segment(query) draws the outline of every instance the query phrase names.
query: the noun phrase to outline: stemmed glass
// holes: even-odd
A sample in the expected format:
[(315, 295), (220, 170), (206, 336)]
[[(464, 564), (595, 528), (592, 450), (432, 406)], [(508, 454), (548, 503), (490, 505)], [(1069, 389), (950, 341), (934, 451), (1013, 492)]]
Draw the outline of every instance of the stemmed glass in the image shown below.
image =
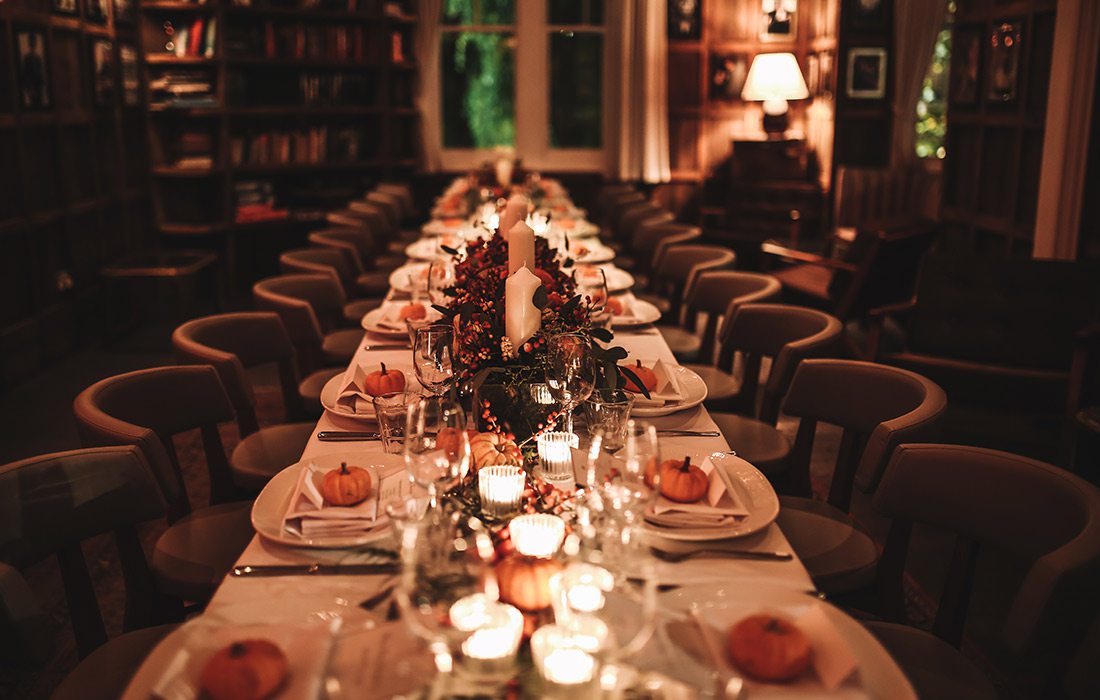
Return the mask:
[(622, 455), (624, 466), (621, 473), (623, 485), (632, 493), (633, 501), (643, 508), (656, 497), (659, 489), (661, 459), (656, 429), (652, 424), (632, 419), (627, 422), (625, 432), (624, 449)]
[(448, 299), (445, 290), (454, 286), (455, 278), (455, 272), (453, 260), (440, 257), (433, 260), (429, 266), (427, 290), (429, 298), (434, 304), (443, 305), (447, 303)]
[(438, 397), (426, 397), (408, 407), (404, 451), (406, 466), (410, 479), (428, 491), (431, 508), (437, 506), (439, 494), (456, 484), (468, 471), (471, 460), (471, 450), (467, 433), (465, 432), (466, 420), (463, 410), (456, 402)]
[(595, 364), (588, 338), (580, 334), (568, 333), (551, 337), (548, 343), (546, 381), (552, 397), (565, 408), (564, 432), (573, 433), (573, 412), (575, 407), (588, 398), (595, 386)]
[(603, 269), (599, 267), (582, 265), (577, 267), (573, 275), (577, 293), (588, 299), (595, 316), (603, 311), (606, 305), (608, 294), (606, 275)]
[(416, 330), (413, 351), (414, 370), (418, 380), (431, 395), (442, 396), (446, 391), (454, 376), (454, 370), (452, 360), (452, 352), (454, 337), (453, 327), (446, 324), (433, 324)]

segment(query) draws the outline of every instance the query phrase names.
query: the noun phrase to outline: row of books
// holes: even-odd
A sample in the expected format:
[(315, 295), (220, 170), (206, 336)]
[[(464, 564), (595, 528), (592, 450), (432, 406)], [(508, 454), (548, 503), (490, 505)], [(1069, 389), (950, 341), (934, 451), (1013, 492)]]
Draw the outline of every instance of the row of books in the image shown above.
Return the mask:
[(168, 158), (175, 168), (205, 169), (213, 167), (214, 159), (214, 138), (212, 132), (208, 130), (188, 130), (175, 134), (175, 140), (165, 145)]
[(149, 82), (149, 86), (152, 96), (151, 105), (156, 106), (189, 107), (217, 107), (217, 103), (212, 76), (209, 72), (189, 70), (170, 70), (162, 73)]
[(230, 144), (231, 160), (234, 165), (264, 165), (307, 164), (356, 161), (362, 158), (365, 135), (362, 129), (355, 127), (330, 128), (325, 125), (311, 128), (292, 131), (273, 130), (233, 137)]
[(232, 5), (238, 7), (252, 7), (286, 9), (319, 9), (333, 11), (343, 11), (354, 12), (361, 9), (360, 0), (260, 0), (256, 1), (250, 0), (232, 0)]
[(369, 41), (367, 29), (360, 25), (351, 26), (290, 24), (268, 21), (261, 25), (231, 26), (226, 38), (226, 50), (228, 55), (298, 60), (307, 59), (357, 61), (380, 60)]
[(164, 21), (163, 30), (165, 37), (164, 50), (178, 58), (191, 57), (199, 57), (212, 58), (215, 52), (217, 29), (217, 17), (208, 18), (199, 16), (189, 23), (185, 21), (178, 23), (171, 21)]
[(366, 74), (298, 72), (266, 74), (263, 81), (256, 80), (245, 71), (228, 71), (226, 78), (226, 103), (232, 106), (270, 106), (274, 107), (291, 106), (367, 106), (375, 103), (375, 81), (372, 76)]

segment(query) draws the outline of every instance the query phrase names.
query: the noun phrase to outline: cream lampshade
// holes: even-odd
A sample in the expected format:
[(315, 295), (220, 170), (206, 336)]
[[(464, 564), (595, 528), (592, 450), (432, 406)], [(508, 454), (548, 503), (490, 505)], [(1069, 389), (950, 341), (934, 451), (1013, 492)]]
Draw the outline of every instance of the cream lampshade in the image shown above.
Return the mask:
[(787, 123), (788, 100), (806, 98), (810, 95), (796, 58), (792, 53), (769, 53), (756, 55), (752, 63), (741, 94), (742, 99), (748, 101), (762, 101), (764, 113), (764, 130), (770, 135), (786, 131)]

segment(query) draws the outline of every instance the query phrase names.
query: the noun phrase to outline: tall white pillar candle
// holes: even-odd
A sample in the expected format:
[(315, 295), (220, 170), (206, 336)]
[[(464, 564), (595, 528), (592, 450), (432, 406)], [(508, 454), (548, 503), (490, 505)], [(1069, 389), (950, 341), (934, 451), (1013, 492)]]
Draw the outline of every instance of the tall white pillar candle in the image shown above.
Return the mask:
[(534, 231), (523, 221), (519, 221), (511, 228), (507, 239), (508, 245), (508, 256), (509, 274), (516, 272), (519, 268), (524, 267), (533, 270), (535, 266), (534, 261)]
[(509, 198), (501, 215), (499, 221), (499, 232), (507, 239), (511, 229), (517, 222), (526, 220), (528, 205), (528, 200), (524, 195), (516, 194)]
[(505, 335), (511, 342), (514, 349), (518, 352), (523, 343), (533, 336), (539, 330), (541, 323), (541, 310), (534, 305), (533, 300), (535, 292), (541, 285), (539, 278), (528, 268), (522, 267), (508, 278), (505, 285)]

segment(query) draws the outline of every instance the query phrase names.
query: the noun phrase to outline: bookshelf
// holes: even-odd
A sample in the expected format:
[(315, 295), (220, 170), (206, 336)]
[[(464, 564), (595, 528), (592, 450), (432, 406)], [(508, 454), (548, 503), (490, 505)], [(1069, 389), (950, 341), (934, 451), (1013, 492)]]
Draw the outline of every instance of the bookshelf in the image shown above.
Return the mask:
[(283, 229), (270, 235), (283, 236), (321, 220), (325, 211), (354, 197), (379, 178), (409, 174), (420, 163), (417, 134), (419, 116), (414, 101), (417, 73), (413, 43), (417, 20), (412, 0), (208, 0), (204, 2), (149, 0), (140, 3), (141, 39), (148, 104), (147, 130), (152, 163), (152, 200), (156, 227), (165, 237), (219, 250), (237, 287), (250, 282), (246, 259), (271, 253), (256, 237), (266, 229)]
[(111, 337), (126, 314), (128, 299), (118, 298), (100, 276), (101, 268), (152, 244), (148, 143), (144, 133), (145, 99), (141, 84), (137, 12), (128, 0), (6, 0), (0, 3), (0, 251), (0, 386), (12, 385), (72, 351)]

